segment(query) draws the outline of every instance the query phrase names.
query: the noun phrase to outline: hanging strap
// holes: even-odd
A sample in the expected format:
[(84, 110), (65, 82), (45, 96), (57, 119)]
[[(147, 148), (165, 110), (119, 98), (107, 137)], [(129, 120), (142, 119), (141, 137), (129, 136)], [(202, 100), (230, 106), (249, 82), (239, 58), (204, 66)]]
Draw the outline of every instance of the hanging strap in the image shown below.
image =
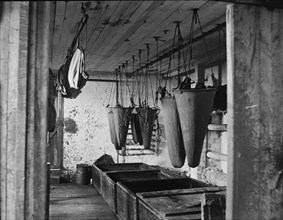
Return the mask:
[[(207, 43), (204, 36), (203, 38), (202, 36), (203, 41), (205, 48), (209, 64), (210, 64), (211, 70), (211, 76), (213, 79), (214, 75), (212, 65), (211, 59), (208, 51)], [(196, 8), (195, 10), (196, 18), (198, 21), (201, 33), (201, 34), (203, 37), (203, 32), (199, 16)]]
[(165, 82), (165, 87), (167, 87), (167, 84), (169, 73), (171, 70), (171, 63), (173, 52), (174, 45), (177, 31), (177, 25), (176, 25), (174, 33), (173, 41), (171, 51), (169, 58), (169, 62), (168, 66), (166, 79)]

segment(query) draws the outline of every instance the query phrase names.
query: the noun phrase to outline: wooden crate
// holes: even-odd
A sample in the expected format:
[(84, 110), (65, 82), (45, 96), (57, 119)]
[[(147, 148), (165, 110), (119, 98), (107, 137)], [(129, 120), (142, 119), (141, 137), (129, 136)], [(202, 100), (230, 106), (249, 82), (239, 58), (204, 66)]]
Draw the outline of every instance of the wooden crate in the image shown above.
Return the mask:
[(151, 170), (131, 171), (109, 172), (103, 173), (102, 180), (101, 191), (102, 189), (102, 196), (104, 199), (109, 205), (112, 210), (116, 213), (117, 209), (116, 184), (119, 182), (132, 182), (139, 181), (164, 179), (180, 177), (177, 175), (176, 177), (175, 175), (171, 176), (169, 174), (157, 169), (155, 170)]
[(125, 163), (121, 164), (103, 164), (97, 165), (93, 164), (92, 167), (92, 181), (93, 185), (97, 190), (101, 195), (101, 186), (102, 176), (103, 172), (111, 172), (122, 171), (141, 170), (147, 170), (154, 169), (149, 165), (142, 163)]
[(139, 198), (138, 207), (138, 211), (139, 219), (156, 220), (164, 219), (171, 220), (188, 220), (192, 219), (197, 220), (202, 220), (215, 219), (211, 218), (203, 219), (202, 210), (202, 202), (204, 193), (208, 193), (224, 191), (226, 187), (215, 187), (211, 186), (213, 187), (208, 187), (185, 189), (170, 190), (164, 191), (154, 192), (138, 193), (137, 196)]
[(119, 182), (117, 185), (117, 213), (120, 219), (129, 220), (137, 220), (139, 216), (138, 211), (138, 199), (135, 193), (148, 192), (160, 192), (164, 190), (181, 189), (188, 189), (198, 187), (207, 187), (207, 184), (197, 180), (188, 177), (186, 178), (167, 179), (151, 180), (147, 181), (125, 182)]

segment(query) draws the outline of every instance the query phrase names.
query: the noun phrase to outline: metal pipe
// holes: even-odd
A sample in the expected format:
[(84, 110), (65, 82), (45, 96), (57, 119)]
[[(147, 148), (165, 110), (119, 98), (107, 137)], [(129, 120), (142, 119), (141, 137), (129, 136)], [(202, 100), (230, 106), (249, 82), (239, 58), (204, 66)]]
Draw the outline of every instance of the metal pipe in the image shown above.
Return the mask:
[(100, 82), (118, 82), (118, 80), (104, 79), (87, 79), (87, 81)]
[(212, 131), (227, 132), (227, 124), (209, 124), (208, 126), (208, 130)]
[[(172, 54), (176, 53), (179, 49), (182, 49), (187, 46), (190, 42), (189, 40), (188, 42), (187, 42), (180, 46), (180, 48), (176, 47), (162, 55), (157, 58), (149, 63), (146, 64), (135, 70), (136, 71), (138, 71), (144, 69), (145, 67), (149, 65), (153, 65), (154, 63), (158, 62), (163, 59), (168, 57)], [(220, 29), (224, 28), (226, 25), (226, 23), (223, 23), (216, 26), (216, 27), (206, 32), (203, 32), (203, 34), (197, 37), (192, 39), (192, 43), (194, 43), (202, 39), (207, 36), (216, 32)]]
[(227, 161), (228, 156), (226, 155), (228, 154), (224, 154), (210, 151), (208, 152), (207, 153), (207, 157), (210, 158), (223, 161)]

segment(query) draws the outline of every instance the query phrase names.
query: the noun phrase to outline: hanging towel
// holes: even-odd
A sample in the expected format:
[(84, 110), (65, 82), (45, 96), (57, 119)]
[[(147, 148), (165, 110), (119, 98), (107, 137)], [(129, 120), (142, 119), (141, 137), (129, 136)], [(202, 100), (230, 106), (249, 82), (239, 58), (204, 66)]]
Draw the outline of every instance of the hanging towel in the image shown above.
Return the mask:
[(82, 75), (83, 77), (84, 73), (84, 54), (82, 50), (78, 48), (77, 48), (72, 58), (69, 69), (68, 74), (68, 79), (70, 87), (71, 88), (79, 89), (78, 88), (79, 76)]

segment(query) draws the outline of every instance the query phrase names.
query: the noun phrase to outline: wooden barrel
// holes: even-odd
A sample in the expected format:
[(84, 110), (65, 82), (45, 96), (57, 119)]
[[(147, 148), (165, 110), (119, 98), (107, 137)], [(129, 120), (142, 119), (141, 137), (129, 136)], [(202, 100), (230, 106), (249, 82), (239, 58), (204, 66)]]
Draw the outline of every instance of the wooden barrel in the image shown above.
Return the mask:
[(156, 117), (157, 109), (149, 108), (149, 107), (147, 108), (137, 108), (138, 115), (141, 129), (143, 142), (143, 145), (145, 149), (150, 149), (152, 136), (154, 121)]
[(166, 140), (166, 144), (168, 148), (169, 157), (172, 165), (176, 168), (181, 168), (184, 164), (186, 155), (183, 140), (180, 122), (179, 115), (177, 109), (177, 107), (175, 97), (165, 97), (161, 99), (162, 109), (163, 115), (165, 120), (164, 121)]
[(88, 185), (90, 183), (91, 173), (91, 167), (87, 164), (77, 164), (76, 167), (77, 169), (75, 175), (75, 181), (77, 185)]
[(131, 127), (132, 135), (134, 143), (140, 143), (138, 144), (143, 145), (142, 135), (139, 119), (138, 115), (135, 113), (133, 113), (131, 117)]
[(132, 108), (124, 107), (117, 107), (113, 108), (114, 117), (114, 121), (116, 134), (118, 144), (121, 148), (126, 145), (126, 143), (128, 131), (129, 124), (131, 116)]
[(179, 90), (175, 91), (175, 95), (177, 106), (178, 111), (180, 119), (182, 132), (186, 154), (188, 161), (188, 165), (191, 167), (195, 167), (199, 165), (204, 138), (206, 134), (212, 108), (213, 101), (215, 93), (215, 88), (206, 88), (204, 89), (193, 89)]
[(122, 146), (119, 146), (116, 134), (116, 132), (114, 120), (114, 115), (113, 108), (116, 108), (114, 107), (108, 107), (106, 108), (107, 112), (108, 120), (110, 131), (110, 135), (111, 141), (114, 146), (116, 150), (121, 150), (122, 148)]

